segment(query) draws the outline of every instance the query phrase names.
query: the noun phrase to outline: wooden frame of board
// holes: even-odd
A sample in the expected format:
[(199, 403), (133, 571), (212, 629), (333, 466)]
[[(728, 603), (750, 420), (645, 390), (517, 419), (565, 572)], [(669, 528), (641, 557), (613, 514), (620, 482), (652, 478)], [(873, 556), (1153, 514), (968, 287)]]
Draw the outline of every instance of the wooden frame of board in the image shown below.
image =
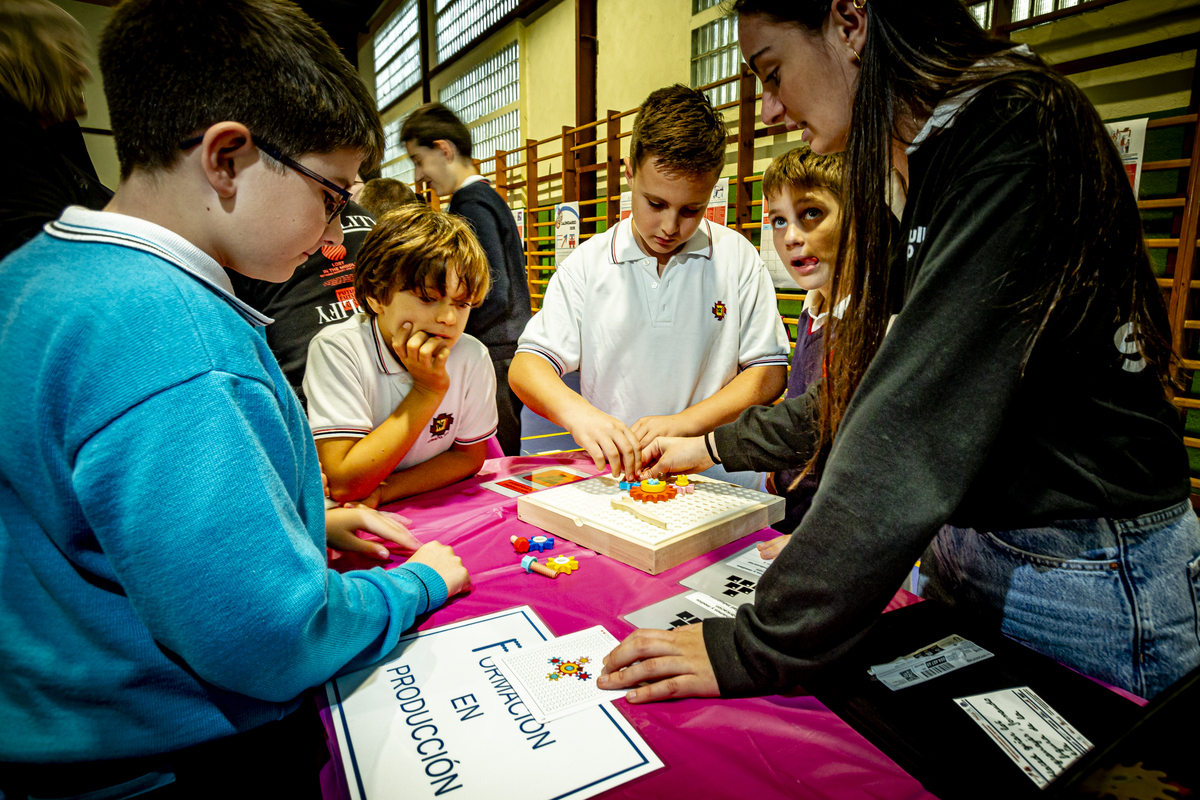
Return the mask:
[(545, 502), (547, 495), (570, 487), (563, 486), (520, 497), (517, 504), (518, 518), (554, 535), (588, 548), (653, 575), (774, 524), (785, 517), (785, 499), (761, 492), (762, 502), (749, 505), (737, 511), (653, 544), (648, 543), (602, 523), (571, 515)]

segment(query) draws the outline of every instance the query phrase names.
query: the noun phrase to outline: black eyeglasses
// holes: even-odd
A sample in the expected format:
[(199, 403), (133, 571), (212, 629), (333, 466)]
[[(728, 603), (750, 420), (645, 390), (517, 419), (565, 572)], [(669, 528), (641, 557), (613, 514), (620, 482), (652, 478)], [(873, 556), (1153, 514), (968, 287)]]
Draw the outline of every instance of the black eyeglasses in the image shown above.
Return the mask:
[[(338, 217), (351, 198), (350, 192), (309, 169), (282, 153), (279, 148), (260, 139), (255, 139), (254, 143), (257, 148), (272, 158), (299, 173), (310, 178), (334, 192), (337, 196), (324, 195), (328, 224)], [(182, 150), (188, 150), (197, 145), (204, 139), (202, 134), (179, 143)]]

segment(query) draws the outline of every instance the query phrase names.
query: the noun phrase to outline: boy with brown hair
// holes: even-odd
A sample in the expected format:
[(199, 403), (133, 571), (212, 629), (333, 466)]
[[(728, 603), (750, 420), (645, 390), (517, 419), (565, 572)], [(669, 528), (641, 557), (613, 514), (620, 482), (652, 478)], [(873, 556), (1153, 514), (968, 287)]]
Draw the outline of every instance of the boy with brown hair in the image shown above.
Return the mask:
[[(742, 235), (704, 218), (712, 190), (725, 163), (726, 131), (721, 117), (701, 92), (678, 84), (651, 93), (635, 121), (625, 173), (632, 195), (632, 217), (585, 242), (554, 272), (540, 310), (525, 328), (510, 373), (510, 385), (530, 408), (568, 430), (601, 468), (607, 463), (614, 474), (637, 475), (641, 449), (660, 436), (697, 436), (735, 418), (746, 407), (772, 401), (783, 392), (790, 345), (778, 313), (772, 283), (760, 256)], [(579, 369), (582, 396), (569, 389), (560, 376)]]
[(447, 211), (467, 219), (486, 254), (492, 278), (492, 290), (473, 315), (466, 330), (488, 348), (497, 378), (498, 440), (506, 456), (520, 455), (521, 413), (522, 403), (510, 388), (507, 376), (521, 333), (532, 313), (524, 255), (525, 246), (508, 205), (479, 173), (472, 159), (472, 143), (470, 131), (452, 111), (439, 103), (431, 103), (419, 107), (406, 119), (401, 129), (400, 138), (413, 161), (417, 180), (427, 180), (439, 195), (452, 195)]
[(338, 501), (365, 500), (372, 507), (453, 483), (477, 473), (486, 457), (486, 441), (496, 430), (495, 376), (487, 348), (464, 331), (471, 311), (488, 292), (490, 281), (486, 256), (463, 219), (413, 203), (383, 216), (364, 242), (354, 274), (354, 289), (363, 313), (321, 331), (310, 343), (304, 390), (309, 399), (308, 414), (323, 471), (328, 475), (331, 497)]
[(272, 0), (127, 1), (115, 8), (101, 40), (100, 61), (122, 175), (121, 186), (104, 212), (70, 207), (47, 230), (0, 262), (0, 317), (21, 320), (0, 330), (0, 358), (8, 367), (0, 407), (7, 447), (0, 455), (0, 558), (5, 590), (0, 602), (0, 730), (20, 733), (0, 737), (0, 791), (7, 796), (130, 796), (163, 787), (175, 797), (228, 794), (231, 774), (247, 796), (299, 796), (319, 792), (320, 726), (300, 696), (343, 670), (358, 669), (386, 656), (414, 620), (470, 584), (451, 549), (431, 542), (396, 569), (338, 573), (326, 569), (324, 498), (316, 453), (300, 404), (256, 327), (269, 321), (234, 297), (223, 266), (257, 278), (284, 280), (312, 251), (342, 241), (338, 219), (359, 163), (375, 163), (382, 149), (382, 129), (370, 94), (328, 36), (294, 5)]
[(359, 204), (377, 219), (392, 210), (407, 204), (420, 204), (424, 202), (407, 184), (399, 180), (391, 178), (376, 178), (367, 182), (363, 187), (359, 197)]

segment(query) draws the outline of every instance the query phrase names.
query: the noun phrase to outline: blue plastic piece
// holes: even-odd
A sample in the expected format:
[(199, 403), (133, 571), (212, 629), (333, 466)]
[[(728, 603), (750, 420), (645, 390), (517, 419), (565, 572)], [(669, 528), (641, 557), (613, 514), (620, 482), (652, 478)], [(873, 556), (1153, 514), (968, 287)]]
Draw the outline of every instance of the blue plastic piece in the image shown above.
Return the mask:
[(527, 573), (531, 573), (531, 565), (537, 561), (537, 557), (530, 555), (522, 557), (521, 566)]
[(530, 538), (529, 543), (529, 550), (542, 552), (553, 549), (555, 542), (552, 537), (538, 535)]

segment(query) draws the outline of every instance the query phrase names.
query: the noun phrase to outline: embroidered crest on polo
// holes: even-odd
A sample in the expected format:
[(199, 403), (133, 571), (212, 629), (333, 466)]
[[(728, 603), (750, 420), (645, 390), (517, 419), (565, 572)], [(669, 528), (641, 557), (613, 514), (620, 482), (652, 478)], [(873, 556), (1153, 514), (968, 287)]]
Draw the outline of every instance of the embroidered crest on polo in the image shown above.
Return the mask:
[(448, 413), (442, 413), (433, 418), (430, 425), (429, 432), (435, 438), (440, 438), (446, 435), (454, 422), (453, 415)]
[(713, 306), (711, 310), (715, 318), (719, 321), (723, 321), (727, 313), (727, 308), (723, 301), (717, 301)]

